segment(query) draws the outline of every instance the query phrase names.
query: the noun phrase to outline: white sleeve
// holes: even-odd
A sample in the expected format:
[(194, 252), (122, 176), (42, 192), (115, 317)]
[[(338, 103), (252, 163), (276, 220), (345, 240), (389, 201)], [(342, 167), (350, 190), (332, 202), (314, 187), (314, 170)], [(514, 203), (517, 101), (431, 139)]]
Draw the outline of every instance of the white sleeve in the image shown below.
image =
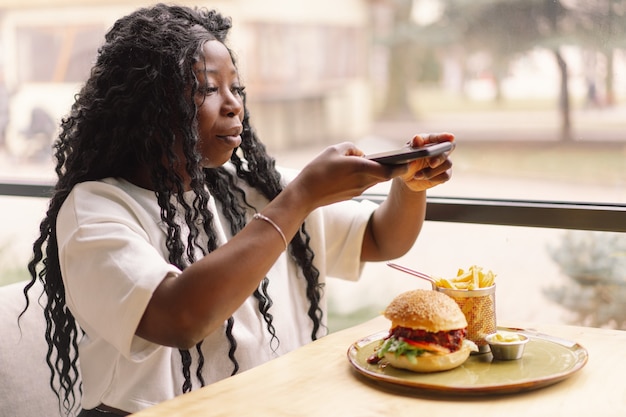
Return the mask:
[(359, 202), (351, 200), (323, 207), (323, 218), (326, 252), (326, 262), (327, 274), (334, 277), (350, 280), (356, 280), (360, 277), (364, 263), (360, 260), (364, 234), (370, 218), (377, 205), (370, 201), (364, 200)]
[(155, 222), (138, 207), (133, 207), (133, 200), (118, 188), (102, 183), (91, 183), (83, 187), (77, 186), (70, 194), (59, 212), (57, 223), (59, 259), (66, 292), (66, 301), (70, 310), (90, 338), (104, 339), (126, 357), (136, 359), (147, 354), (156, 347), (134, 335), (138, 324), (156, 287), (167, 275), (180, 273), (179, 269), (167, 262), (150, 235), (142, 226), (142, 222)]

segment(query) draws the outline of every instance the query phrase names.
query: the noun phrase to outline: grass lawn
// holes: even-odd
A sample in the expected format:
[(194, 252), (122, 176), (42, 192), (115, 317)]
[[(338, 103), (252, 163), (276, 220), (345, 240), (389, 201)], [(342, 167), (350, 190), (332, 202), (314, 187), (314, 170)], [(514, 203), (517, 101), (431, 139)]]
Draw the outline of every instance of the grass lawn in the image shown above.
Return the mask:
[(500, 175), (504, 173), (518, 177), (565, 182), (573, 182), (583, 185), (607, 185), (626, 186), (626, 143), (576, 143), (572, 144), (550, 143), (546, 144), (524, 143), (501, 143), (470, 143), (464, 144), (455, 151), (454, 158), (455, 165), (472, 172), (490, 175)]

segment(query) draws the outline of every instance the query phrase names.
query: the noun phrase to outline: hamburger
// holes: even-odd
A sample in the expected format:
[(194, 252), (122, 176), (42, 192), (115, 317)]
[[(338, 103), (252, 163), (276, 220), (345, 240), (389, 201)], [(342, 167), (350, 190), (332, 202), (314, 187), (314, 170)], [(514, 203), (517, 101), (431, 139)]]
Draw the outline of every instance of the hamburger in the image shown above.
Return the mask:
[(413, 290), (401, 294), (394, 298), (382, 314), (391, 321), (391, 327), (388, 335), (382, 342), (374, 356), (372, 362), (384, 359), (391, 366), (417, 372), (437, 372), (456, 368), (466, 361), (472, 351), (478, 351), (477, 346), (471, 341), (466, 339), (468, 322), (460, 308), (452, 298), (443, 293), (430, 290)]

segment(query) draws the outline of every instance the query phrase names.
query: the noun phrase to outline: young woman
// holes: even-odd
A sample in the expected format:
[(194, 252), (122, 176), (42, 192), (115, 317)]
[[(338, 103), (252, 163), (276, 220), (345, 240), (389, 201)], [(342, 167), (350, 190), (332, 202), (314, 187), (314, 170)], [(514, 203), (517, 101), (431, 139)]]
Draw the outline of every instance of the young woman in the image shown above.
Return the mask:
[[(68, 415), (81, 406), (80, 416), (128, 414), (267, 361), (325, 335), (323, 286), (327, 275), (357, 280), (363, 262), (398, 258), (412, 246), (424, 221), (426, 189), (449, 180), (451, 164), (446, 155), (391, 168), (362, 157), (363, 153), (349, 142), (329, 147), (297, 174), (278, 170), (251, 128), (243, 87), (232, 54), (224, 42), (232, 22), (214, 11), (158, 5), (122, 17), (109, 31), (90, 76), (64, 121), (55, 147), (58, 181), (29, 265), (33, 284), (38, 279), (45, 285), (48, 359), (62, 410)], [(374, 184), (393, 179), (389, 196), (381, 205), (351, 200)], [(412, 145), (454, 140), (450, 133), (413, 137)], [(76, 394), (82, 381), (81, 401)]]

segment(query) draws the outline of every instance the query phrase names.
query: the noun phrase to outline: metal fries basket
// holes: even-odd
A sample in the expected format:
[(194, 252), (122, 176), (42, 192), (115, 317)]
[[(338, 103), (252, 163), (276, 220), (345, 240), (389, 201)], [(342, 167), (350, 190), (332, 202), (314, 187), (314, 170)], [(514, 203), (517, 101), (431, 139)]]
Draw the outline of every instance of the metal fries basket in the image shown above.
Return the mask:
[(467, 338), (475, 343), (479, 349), (479, 353), (484, 353), (489, 352), (490, 348), (484, 337), (496, 331), (496, 317), (495, 294), (496, 284), (489, 287), (470, 290), (463, 290), (437, 287), (437, 290), (451, 297), (457, 303), (464, 314), (468, 323)]

